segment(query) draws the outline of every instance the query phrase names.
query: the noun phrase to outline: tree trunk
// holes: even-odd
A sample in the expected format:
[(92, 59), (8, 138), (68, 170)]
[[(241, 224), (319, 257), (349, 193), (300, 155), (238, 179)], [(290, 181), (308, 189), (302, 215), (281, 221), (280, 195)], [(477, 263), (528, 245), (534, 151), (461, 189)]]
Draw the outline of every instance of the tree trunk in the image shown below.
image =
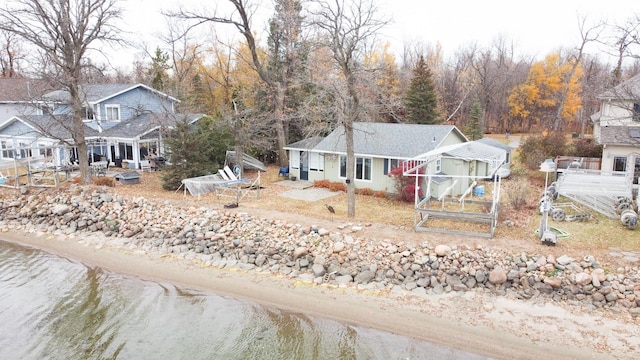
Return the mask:
[(355, 169), (355, 153), (354, 144), (353, 123), (358, 119), (359, 103), (359, 99), (356, 87), (354, 75), (350, 70), (345, 70), (348, 93), (346, 108), (346, 116), (344, 120), (347, 160), (346, 169), (347, 173), (346, 176), (348, 204), (348, 217), (355, 217), (355, 185), (354, 181)]
[(350, 119), (345, 119), (344, 123), (345, 131), (347, 159), (346, 166), (346, 182), (348, 202), (348, 211), (347, 213), (348, 217), (355, 217), (355, 184), (353, 179), (355, 172), (355, 157), (353, 135), (353, 121)]
[(284, 110), (285, 106), (285, 90), (280, 82), (276, 82), (275, 85), (274, 114), (277, 139), (278, 153), (278, 160), (279, 166), (288, 166), (288, 159), (287, 152), (284, 148), (287, 144), (287, 138), (285, 128)]
[(69, 87), (70, 98), (72, 105), (72, 119), (73, 127), (71, 136), (77, 149), (78, 155), (79, 167), (82, 183), (87, 184), (91, 184), (91, 175), (89, 169), (89, 161), (86, 142), (84, 134), (84, 128), (82, 106), (79, 93), (79, 84), (72, 82)]

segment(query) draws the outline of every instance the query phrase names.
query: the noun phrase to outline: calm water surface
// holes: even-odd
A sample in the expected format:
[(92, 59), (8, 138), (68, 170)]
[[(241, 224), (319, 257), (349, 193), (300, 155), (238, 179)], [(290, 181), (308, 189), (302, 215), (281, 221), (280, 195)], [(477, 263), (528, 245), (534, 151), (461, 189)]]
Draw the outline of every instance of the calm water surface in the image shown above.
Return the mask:
[(170, 284), (147, 281), (107, 271), (37, 250), (0, 241), (0, 359), (486, 359), (479, 356), (392, 334), (298, 313), (294, 313), (218, 295), (176, 287)]

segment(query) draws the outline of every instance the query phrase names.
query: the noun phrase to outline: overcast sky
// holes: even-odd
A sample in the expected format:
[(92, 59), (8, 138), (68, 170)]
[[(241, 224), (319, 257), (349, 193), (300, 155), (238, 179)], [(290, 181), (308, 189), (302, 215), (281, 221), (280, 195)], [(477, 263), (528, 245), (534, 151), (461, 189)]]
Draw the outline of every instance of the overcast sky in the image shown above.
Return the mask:
[[(395, 51), (400, 51), (403, 44), (409, 41), (433, 44), (440, 43), (446, 55), (452, 55), (458, 48), (474, 43), (483, 46), (490, 45), (499, 35), (514, 42), (519, 55), (537, 55), (540, 59), (560, 47), (574, 47), (579, 44), (578, 17), (586, 17), (589, 24), (604, 20), (610, 23), (622, 23), (628, 18), (640, 13), (640, 0), (548, 0), (526, 1), (504, 0), (376, 0), (382, 15), (390, 17), (393, 21), (384, 31), (382, 38), (390, 41)], [(225, 5), (225, 0), (126, 0), (121, 3), (124, 11), (124, 27), (135, 33), (137, 37), (143, 37), (156, 46), (152, 34), (161, 31), (165, 23), (160, 13), (161, 9), (176, 8), (179, 4), (186, 7)], [(263, 14), (255, 19), (265, 21), (271, 14), (272, 2), (267, 0), (253, 0), (260, 5)], [(130, 63), (134, 56), (132, 50), (130, 54), (122, 53), (121, 61)], [(258, 31), (264, 29), (264, 23), (256, 23), (253, 28)]]

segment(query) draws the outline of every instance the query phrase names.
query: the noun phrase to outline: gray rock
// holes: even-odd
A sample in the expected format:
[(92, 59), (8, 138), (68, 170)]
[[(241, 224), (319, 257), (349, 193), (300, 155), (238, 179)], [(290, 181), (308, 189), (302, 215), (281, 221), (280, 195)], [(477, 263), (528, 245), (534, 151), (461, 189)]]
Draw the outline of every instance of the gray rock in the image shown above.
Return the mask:
[(560, 266), (565, 266), (573, 262), (574, 260), (574, 259), (566, 255), (562, 255), (556, 259), (557, 264), (562, 265)]
[(311, 268), (313, 273), (316, 277), (324, 276), (326, 272), (326, 271), (323, 265), (318, 263), (314, 263)]
[(336, 278), (336, 282), (340, 285), (345, 285), (352, 282), (353, 280), (353, 278), (349, 275), (342, 275), (337, 277)]
[(372, 280), (375, 276), (375, 273), (370, 270), (366, 270), (357, 274), (355, 278), (354, 277), (354, 282), (361, 284), (363, 283), (367, 283)]

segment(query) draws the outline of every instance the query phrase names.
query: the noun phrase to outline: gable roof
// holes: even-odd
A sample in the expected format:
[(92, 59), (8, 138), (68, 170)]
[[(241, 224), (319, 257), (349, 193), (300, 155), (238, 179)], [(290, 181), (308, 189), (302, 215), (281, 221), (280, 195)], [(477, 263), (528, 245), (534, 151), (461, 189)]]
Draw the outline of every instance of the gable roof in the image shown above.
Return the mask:
[(132, 139), (144, 135), (161, 127), (173, 127), (178, 121), (186, 116), (190, 124), (200, 119), (204, 115), (200, 114), (185, 114), (163, 113), (144, 113), (132, 119), (120, 123), (100, 133), (101, 137), (119, 138), (126, 139)]
[[(179, 100), (157, 90), (142, 84), (137, 84), (121, 83), (119, 84), (87, 84), (82, 86), (81, 89), (84, 95), (86, 102), (90, 104), (94, 104), (99, 103), (137, 88), (142, 88), (175, 102), (180, 102)], [(63, 102), (68, 102), (70, 98), (69, 92), (66, 90), (56, 90), (46, 94), (45, 97), (51, 100)]]
[(622, 100), (640, 100), (640, 74), (638, 74), (612, 88), (604, 92), (597, 97), (600, 100), (608, 100), (606, 99), (615, 100), (613, 99)]
[(12, 103), (25, 102), (39, 100), (44, 92), (51, 91), (51, 86), (46, 81), (39, 79), (17, 78), (0, 78), (0, 103)]
[[(435, 149), (441, 145), (444, 140), (449, 134), (454, 133), (460, 137), (461, 141), (467, 141), (466, 137), (453, 125), (432, 125), (410, 124), (357, 122), (353, 124), (354, 130), (354, 152), (358, 155), (393, 158), (411, 158)], [(334, 153), (346, 153), (346, 144), (344, 130), (344, 126), (340, 125), (312, 149), (316, 151)]]
[[(26, 136), (33, 137), (44, 136), (45, 138), (71, 140), (72, 136), (70, 130), (63, 127), (60, 123), (72, 124), (71, 115), (56, 115), (55, 117), (50, 115), (21, 115), (19, 116), (15, 116), (0, 126), (0, 132), (5, 129), (14, 124), (19, 123), (25, 124), (30, 130), (18, 136)], [(101, 135), (95, 130), (84, 124), (84, 129), (85, 137), (93, 137)]]

